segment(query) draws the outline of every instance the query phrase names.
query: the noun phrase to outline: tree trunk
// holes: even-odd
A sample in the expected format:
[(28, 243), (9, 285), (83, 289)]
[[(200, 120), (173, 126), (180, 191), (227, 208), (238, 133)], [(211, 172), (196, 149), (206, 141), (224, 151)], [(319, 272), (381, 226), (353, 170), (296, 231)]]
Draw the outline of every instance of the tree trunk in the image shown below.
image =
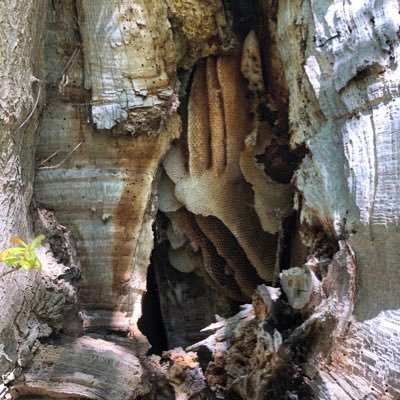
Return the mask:
[[(42, 108), (46, 90), (43, 74), (43, 40), (44, 24), (47, 8), (44, 1), (27, 1), (23, 2), (3, 2), (0, 6), (0, 13), (2, 17), (0, 41), (1, 88), (0, 127), (1, 132), (0, 153), (1, 172), (0, 217), (1, 234), (0, 241), (2, 249), (10, 245), (10, 238), (16, 234), (26, 240), (32, 239), (32, 222), (30, 207), (33, 192), (34, 160), (36, 137), (39, 121), (38, 117)], [(2, 276), (0, 280), (0, 301), (2, 310), (0, 318), (0, 370), (2, 378), (0, 389), (0, 396), (4, 396), (7, 391), (6, 385), (21, 375), (22, 368), (26, 367), (31, 361), (34, 353), (40, 344), (38, 339), (49, 335), (51, 331), (49, 325), (59, 326), (64, 297), (54, 292), (47, 291), (46, 287), (55, 286), (54, 280), (59, 274), (56, 270), (43, 274), (21, 270)], [(49, 256), (49, 266), (55, 261)], [(47, 275), (49, 280), (46, 284), (43, 278)]]
[(16, 271), (0, 277), (0, 369), (1, 375), (0, 398), (170, 399), (395, 399), (400, 397), (399, 308), (399, 193), (397, 182), (400, 165), (398, 115), (400, 108), (398, 76), (400, 9), (397, 1), (232, 0), (184, 1), (73, 0), (7, 1), (0, 5), (1, 141), (0, 245), (6, 249), (13, 234), (28, 240), (43, 232), (47, 239), (37, 252), (44, 265), (43, 271)]

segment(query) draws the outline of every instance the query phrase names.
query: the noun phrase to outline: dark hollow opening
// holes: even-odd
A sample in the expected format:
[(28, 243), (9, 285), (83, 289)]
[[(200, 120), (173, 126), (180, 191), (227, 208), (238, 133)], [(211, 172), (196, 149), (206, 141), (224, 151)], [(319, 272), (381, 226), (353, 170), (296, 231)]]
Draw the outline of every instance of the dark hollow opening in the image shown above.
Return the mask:
[(148, 355), (156, 354), (157, 355), (161, 355), (163, 351), (168, 350), (168, 343), (161, 311), (158, 287), (156, 280), (153, 262), (152, 261), (148, 269), (147, 278), (147, 291), (143, 298), (142, 307), (142, 315), (138, 322), (138, 326), (141, 331), (148, 339), (151, 345)]

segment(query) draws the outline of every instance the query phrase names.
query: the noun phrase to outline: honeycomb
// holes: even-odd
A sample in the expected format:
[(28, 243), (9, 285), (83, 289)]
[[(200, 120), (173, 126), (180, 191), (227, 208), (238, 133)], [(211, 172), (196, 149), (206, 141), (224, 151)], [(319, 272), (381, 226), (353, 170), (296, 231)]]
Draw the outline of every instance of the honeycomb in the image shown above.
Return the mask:
[(189, 246), (183, 246), (177, 249), (170, 248), (169, 250), (168, 257), (171, 264), (176, 269), (181, 272), (192, 272), (199, 268), (203, 265), (203, 260), (201, 254), (198, 252), (195, 253)]
[(175, 211), (183, 206), (177, 199), (175, 195), (175, 185), (174, 183), (165, 172), (161, 176), (159, 187), (158, 206), (159, 210), (163, 212), (168, 212)]
[(260, 92), (264, 91), (264, 84), (262, 70), (262, 65), (258, 41), (254, 30), (250, 31), (245, 40), (243, 46), (241, 62), (241, 72), (248, 82), (248, 86), (251, 91), (256, 92)]
[(251, 298), (253, 292), (259, 284), (263, 283), (256, 271), (250, 263), (236, 239), (228, 229), (215, 217), (204, 217), (197, 214), (196, 221), (200, 228), (208, 239), (213, 243), (219, 255), (225, 259), (229, 267), (229, 268), (242, 292), (249, 298)]
[[(215, 146), (214, 159), (226, 158), (226, 162), (222, 172), (219, 164), (215, 165), (209, 162), (212, 158), (212, 144), (215, 138), (211, 137), (212, 133), (219, 132), (218, 142), (222, 135), (209, 116), (208, 110), (213, 108), (215, 98), (211, 98), (211, 107), (203, 101), (208, 98), (205, 69), (202, 65), (196, 70), (193, 82), (196, 90), (192, 91), (189, 99), (187, 144), (189, 155), (189, 168), (185, 171), (185, 161), (181, 148), (175, 147), (168, 153), (164, 161), (164, 169), (175, 184), (175, 196), (191, 212), (196, 215), (213, 216), (219, 219), (235, 237), (261, 278), (267, 281), (273, 280), (277, 243), (277, 236), (266, 233), (263, 229), (254, 207), (254, 193), (250, 185), (244, 179), (239, 165), (240, 155), (244, 147), (246, 137), (252, 124), (246, 92), (245, 82), (240, 72), (240, 56), (221, 56), (216, 60), (208, 59), (206, 68), (214, 68), (219, 84), (222, 100), (219, 104), (223, 116), (226, 135), (224, 142), (225, 146)], [(207, 141), (203, 138), (207, 131)], [(204, 84), (199, 84), (201, 78)]]
[(176, 250), (183, 246), (187, 243), (188, 239), (187, 237), (172, 219), (170, 222), (168, 225), (167, 230), (167, 235), (170, 245), (172, 249)]
[(227, 272), (227, 263), (225, 259), (219, 255), (212, 242), (207, 239), (196, 223), (195, 216), (183, 208), (179, 210), (168, 214), (168, 216), (185, 234), (194, 245), (193, 247), (199, 248), (201, 252), (203, 260), (203, 269), (202, 274), (207, 283), (233, 300), (240, 301), (246, 300), (246, 296), (243, 295), (233, 276)]
[(206, 68), (204, 64), (200, 64), (197, 68), (193, 78), (191, 90), (191, 94), (188, 106), (188, 113), (191, 116), (188, 121), (188, 141), (190, 144), (190, 148), (189, 169), (193, 175), (199, 174), (203, 171), (208, 169), (210, 162), (209, 142), (210, 140), (207, 93), (204, 86), (206, 77)]
[(264, 153), (266, 148), (270, 143), (269, 127), (260, 124), (258, 130), (247, 137), (245, 143), (245, 147), (241, 154), (240, 161), (240, 165), (242, 173), (246, 181), (251, 184), (254, 192), (254, 207), (263, 229), (268, 232), (276, 234), (279, 230), (282, 219), (287, 216), (292, 208), (292, 198), (290, 185), (282, 184), (275, 181), (265, 172), (264, 166), (256, 161), (256, 156)]
[(211, 163), (214, 171), (219, 175), (223, 172), (226, 166), (226, 156), (225, 151), (220, 151), (225, 148), (226, 134), (223, 111), (222, 98), (221, 91), (217, 74), (216, 65), (217, 59), (214, 57), (210, 57), (207, 62), (206, 77), (207, 87), (209, 119), (214, 122), (210, 125), (211, 143), (210, 141), (211, 153)]
[[(263, 282), (271, 282), (274, 278), (278, 244), (278, 234), (281, 222), (290, 209), (290, 188), (273, 180), (265, 171), (262, 164), (257, 163), (257, 157), (276, 136), (273, 130), (258, 121), (255, 104), (257, 97), (250, 94), (249, 89), (260, 91), (262, 82), (260, 58), (253, 53), (259, 49), (254, 33), (245, 42), (246, 55), (237, 54), (206, 58), (205, 62), (199, 63), (194, 73), (188, 104), (187, 135), (167, 153), (163, 163), (165, 170), (171, 181), (167, 184), (170, 192), (173, 185), (176, 201), (168, 201), (172, 205), (181, 204), (181, 208), (172, 207), (168, 215), (176, 229), (185, 234), (194, 254), (198, 248), (202, 255), (202, 274), (208, 282), (228, 297), (240, 301), (250, 298), (257, 285)], [(247, 87), (245, 76), (249, 81)]]
[[(280, 163), (276, 169), (270, 161), (266, 166), (256, 161), (259, 156), (264, 157), (266, 152), (284, 142), (274, 127), (265, 122), (260, 121), (257, 117), (258, 109), (260, 104), (266, 103), (261, 60), (257, 37), (254, 31), (250, 31), (245, 40), (243, 46), (240, 69), (247, 81), (249, 89), (252, 93), (251, 100), (251, 109), (255, 114), (253, 130), (246, 138), (245, 145), (240, 157), (240, 166), (244, 179), (251, 184), (254, 192), (254, 203), (255, 209), (264, 230), (271, 233), (275, 233), (279, 231), (282, 219), (289, 213), (292, 208), (291, 197), (291, 189), (289, 185), (277, 182), (272, 179), (285, 173), (285, 163)], [(270, 176), (266, 171), (274, 171), (274, 177)]]

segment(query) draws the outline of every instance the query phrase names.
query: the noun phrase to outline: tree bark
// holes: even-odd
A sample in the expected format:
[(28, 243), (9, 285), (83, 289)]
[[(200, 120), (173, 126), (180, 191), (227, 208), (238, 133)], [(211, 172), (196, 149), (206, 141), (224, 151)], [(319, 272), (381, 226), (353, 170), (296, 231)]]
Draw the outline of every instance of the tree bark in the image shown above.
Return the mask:
[[(32, 229), (29, 208), (33, 192), (34, 156), (39, 114), (45, 94), (45, 86), (42, 81), (43, 51), (43, 23), (46, 13), (45, 1), (29, 1), (24, 4), (4, 2), (0, 6), (0, 12), (2, 16), (0, 42), (0, 66), (1, 85), (0, 130), (1, 134), (0, 151), (1, 168), (0, 221), (1, 232), (0, 241), (2, 248), (9, 246), (12, 235), (17, 235), (27, 240), (32, 239)], [(43, 335), (45, 327), (38, 316), (37, 307), (43, 301), (44, 289), (39, 273), (21, 272), (8, 274), (0, 280), (1, 289), (0, 300), (2, 311), (0, 318), (1, 353), (0, 357), (0, 372), (3, 378), (0, 390), (2, 394), (6, 389), (4, 384), (21, 374), (21, 368), (30, 362), (32, 348), (37, 347), (37, 338)]]

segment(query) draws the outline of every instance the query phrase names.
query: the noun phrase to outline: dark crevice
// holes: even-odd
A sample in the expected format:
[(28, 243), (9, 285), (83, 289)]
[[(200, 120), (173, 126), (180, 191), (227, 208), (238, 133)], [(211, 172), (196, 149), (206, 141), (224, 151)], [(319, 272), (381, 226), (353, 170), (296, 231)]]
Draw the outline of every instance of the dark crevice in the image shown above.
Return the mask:
[(167, 337), (161, 311), (159, 293), (155, 275), (154, 266), (152, 262), (148, 269), (147, 278), (147, 291), (142, 302), (142, 315), (138, 322), (138, 326), (141, 331), (148, 339), (151, 345), (148, 355), (156, 354), (157, 355), (161, 355), (163, 351), (168, 349)]
[(248, 34), (250, 30), (254, 28), (257, 22), (257, 16), (256, 4), (254, 1), (242, 0), (229, 0), (225, 1), (225, 7), (230, 6), (233, 18), (233, 29), (239, 38), (239, 39), (244, 38)]
[(313, 243), (310, 252), (319, 259), (324, 260), (331, 260), (333, 257), (339, 250), (338, 238), (335, 232), (331, 232), (325, 227), (316, 223), (315, 225), (307, 227), (308, 233), (313, 239)]
[(280, 258), (280, 271), (289, 268), (291, 265), (292, 254), (293, 244), (293, 237), (292, 232), (294, 232), (296, 228), (297, 217), (297, 213), (293, 213), (283, 220), (282, 225), (282, 234), (280, 240), (281, 253)]
[(269, 176), (277, 182), (284, 184), (289, 184), (295, 171), (308, 151), (305, 147), (299, 147), (295, 150), (291, 150), (288, 144), (280, 144), (273, 140), (272, 142), (266, 149), (264, 154), (257, 156), (257, 162), (263, 164), (266, 172)]
[(204, 63), (204, 60), (201, 60), (189, 71), (182, 69), (178, 71), (178, 78), (182, 83), (180, 97), (180, 106), (178, 110), (178, 114), (180, 115), (182, 124), (182, 129), (179, 142), (185, 161), (187, 170), (188, 169), (189, 157), (189, 150), (187, 145), (188, 127), (188, 109), (190, 93), (192, 85), (194, 73), (196, 66), (200, 63)]

